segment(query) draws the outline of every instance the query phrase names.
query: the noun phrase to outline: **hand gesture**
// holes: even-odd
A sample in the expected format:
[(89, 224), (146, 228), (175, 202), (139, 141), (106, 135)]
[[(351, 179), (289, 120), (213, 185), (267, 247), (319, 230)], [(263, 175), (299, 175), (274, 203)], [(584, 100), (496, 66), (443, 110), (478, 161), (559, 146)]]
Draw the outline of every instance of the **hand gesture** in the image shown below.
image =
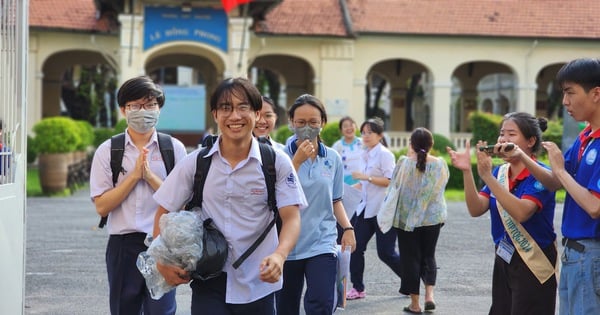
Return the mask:
[(465, 151), (461, 152), (454, 151), (450, 147), (446, 147), (446, 150), (450, 156), (452, 165), (456, 168), (462, 171), (467, 171), (471, 170), (470, 142), (466, 142), (466, 146)]
[(260, 277), (261, 281), (265, 282), (274, 283), (280, 280), (283, 270), (283, 265), (286, 258), (280, 254), (276, 252), (268, 256), (263, 259), (260, 265)]
[(491, 177), (492, 165), (492, 160), (491, 156), (487, 153), (485, 152), (479, 151), (479, 147), (487, 145), (488, 144), (484, 141), (479, 140), (477, 144), (476, 149), (477, 163), (477, 167), (478, 173), (480, 177), (483, 181), (489, 174)]
[(315, 147), (313, 143), (309, 140), (305, 138), (300, 144), (293, 158), (294, 162), (295, 162), (299, 165), (303, 163), (305, 161), (315, 153)]
[(172, 286), (176, 286), (180, 284), (188, 283), (191, 280), (188, 272), (181, 268), (176, 266), (163, 264), (156, 262), (157, 269), (164, 278), (167, 283)]
[(564, 157), (561, 151), (555, 143), (547, 141), (545, 141), (541, 143), (542, 147), (547, 151), (550, 164), (550, 165), (554, 172), (556, 170), (560, 170), (564, 169)]

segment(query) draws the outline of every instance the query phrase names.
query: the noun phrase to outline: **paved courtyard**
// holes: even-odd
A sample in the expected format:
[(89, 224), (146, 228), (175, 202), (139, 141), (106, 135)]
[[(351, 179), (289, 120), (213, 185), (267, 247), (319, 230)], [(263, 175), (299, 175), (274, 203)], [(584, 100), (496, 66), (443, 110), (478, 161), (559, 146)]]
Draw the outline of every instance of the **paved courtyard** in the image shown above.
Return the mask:
[[(25, 314), (109, 314), (107, 281), (105, 273), (104, 252), (107, 238), (106, 231), (97, 229), (98, 217), (89, 198), (89, 191), (85, 189), (77, 192), (74, 196), (57, 198), (37, 197), (27, 199), (26, 297), (25, 302)], [(442, 229), (437, 251), (437, 258), (439, 269), (435, 294), (437, 306), (435, 314), (446, 315), (487, 314), (491, 300), (491, 276), (493, 261), (493, 247), (490, 236), (488, 215), (478, 218), (472, 218), (468, 215), (465, 204), (461, 202), (449, 203), (448, 221)], [(348, 302), (348, 307), (335, 313), (348, 315), (361, 314), (402, 314), (402, 308), (409, 304), (409, 299), (398, 295), (399, 279), (377, 257), (374, 240), (368, 246), (365, 278), (368, 298)], [(184, 285), (177, 288), (178, 315), (190, 314), (190, 289)], [(563, 204), (558, 204), (554, 227), (559, 230)]]

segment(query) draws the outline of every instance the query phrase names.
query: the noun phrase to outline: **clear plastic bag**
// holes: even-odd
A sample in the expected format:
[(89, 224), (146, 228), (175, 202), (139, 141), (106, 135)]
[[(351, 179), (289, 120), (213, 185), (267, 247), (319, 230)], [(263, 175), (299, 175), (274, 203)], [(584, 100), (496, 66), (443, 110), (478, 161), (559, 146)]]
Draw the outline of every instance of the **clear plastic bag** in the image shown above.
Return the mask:
[(177, 266), (189, 272), (195, 271), (198, 260), (202, 257), (203, 243), (203, 230), (202, 221), (196, 213), (189, 211), (181, 211), (177, 212), (172, 212), (161, 216), (159, 223), (161, 234), (151, 242), (147, 251), (140, 253), (137, 260), (137, 266), (144, 277), (149, 290), (153, 299), (159, 299), (166, 293), (175, 287), (168, 284), (164, 278), (158, 271), (156, 267), (157, 260), (162, 264), (173, 265)]

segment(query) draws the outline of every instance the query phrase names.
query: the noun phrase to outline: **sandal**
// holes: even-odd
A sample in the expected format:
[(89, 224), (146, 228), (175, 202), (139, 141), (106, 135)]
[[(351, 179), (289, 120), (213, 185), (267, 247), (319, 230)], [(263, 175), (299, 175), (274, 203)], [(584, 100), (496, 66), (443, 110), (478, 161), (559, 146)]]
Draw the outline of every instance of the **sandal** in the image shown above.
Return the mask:
[(426, 301), (424, 307), (425, 312), (429, 312), (428, 313), (432, 312), (436, 309), (436, 305), (435, 302), (431, 301)]
[(403, 308), (403, 311), (407, 313), (416, 314), (421, 314), (424, 312), (420, 311), (416, 311), (411, 309), (410, 306), (407, 306)]
[(346, 295), (346, 299), (349, 300), (361, 299), (366, 297), (366, 291), (359, 291), (354, 288), (352, 288)]

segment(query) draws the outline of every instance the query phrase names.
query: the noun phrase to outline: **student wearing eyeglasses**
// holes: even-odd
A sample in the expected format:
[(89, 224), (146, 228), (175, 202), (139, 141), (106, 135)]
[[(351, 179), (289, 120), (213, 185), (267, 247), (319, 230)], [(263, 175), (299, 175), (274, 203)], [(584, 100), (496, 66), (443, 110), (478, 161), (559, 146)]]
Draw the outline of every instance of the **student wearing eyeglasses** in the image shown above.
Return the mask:
[[(139, 253), (147, 250), (144, 240), (147, 234), (153, 232), (154, 217), (158, 205), (151, 196), (161, 185), (167, 174), (158, 143), (158, 136), (155, 128), (165, 99), (162, 89), (147, 76), (139, 76), (126, 81), (119, 89), (117, 99), (121, 112), (127, 120), (122, 164), (122, 170), (114, 186), (110, 162), (111, 158), (111, 140), (104, 141), (96, 150), (91, 167), (90, 180), (90, 193), (98, 214), (107, 218), (107, 228), (109, 236), (106, 251), (106, 262), (108, 275), (110, 314), (176, 314), (175, 289), (158, 300), (152, 299), (143, 277), (136, 267), (136, 263)], [(179, 161), (187, 154), (184, 145), (177, 139), (171, 138), (174, 154), (174, 163)]]

